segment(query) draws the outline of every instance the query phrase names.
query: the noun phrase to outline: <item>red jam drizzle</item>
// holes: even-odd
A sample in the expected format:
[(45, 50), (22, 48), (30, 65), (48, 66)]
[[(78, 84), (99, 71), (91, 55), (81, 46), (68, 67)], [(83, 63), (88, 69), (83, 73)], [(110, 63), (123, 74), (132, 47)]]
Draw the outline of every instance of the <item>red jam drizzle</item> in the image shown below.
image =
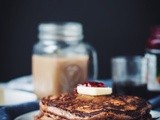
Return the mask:
[(85, 82), (80, 84), (78, 84), (86, 87), (105, 87), (104, 83), (100, 82)]

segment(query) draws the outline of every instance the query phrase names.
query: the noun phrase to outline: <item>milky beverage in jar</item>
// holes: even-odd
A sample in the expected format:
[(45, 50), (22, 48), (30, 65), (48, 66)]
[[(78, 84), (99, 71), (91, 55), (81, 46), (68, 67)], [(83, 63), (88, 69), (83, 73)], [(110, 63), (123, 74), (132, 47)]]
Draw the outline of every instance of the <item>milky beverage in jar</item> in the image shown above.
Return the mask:
[(34, 91), (36, 95), (40, 98), (41, 98), (48, 95), (55, 95), (59, 94), (63, 92), (69, 92), (73, 90), (76, 86), (76, 85), (89, 79), (96, 79), (97, 77), (97, 56), (96, 52), (93, 47), (90, 46), (90, 45), (83, 42), (82, 41), (83, 36), (82, 31), (82, 26), (80, 23), (74, 22), (65, 22), (63, 23), (44, 23), (39, 25), (39, 41), (33, 46), (32, 65), (32, 71), (33, 79)]
[(87, 78), (88, 60), (88, 56), (77, 56), (72, 58), (72, 57), (56, 58), (33, 55), (32, 57), (33, 65), (32, 69), (33, 73), (35, 88), (35, 92), (36, 92), (38, 96), (45, 96), (51, 94), (58, 94), (64, 92), (68, 92), (72, 91), (77, 84), (81, 82), (84, 82)]

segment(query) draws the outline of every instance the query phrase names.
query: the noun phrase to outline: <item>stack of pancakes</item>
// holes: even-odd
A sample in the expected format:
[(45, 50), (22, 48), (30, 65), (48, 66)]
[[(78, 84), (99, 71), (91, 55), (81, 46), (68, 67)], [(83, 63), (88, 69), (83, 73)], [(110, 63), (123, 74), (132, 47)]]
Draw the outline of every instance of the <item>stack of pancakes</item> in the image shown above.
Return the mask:
[(151, 120), (150, 109), (151, 111), (151, 105), (143, 99), (140, 98), (136, 96), (116, 95), (112, 95), (92, 96), (79, 94), (75, 92), (71, 93), (64, 93), (58, 96), (48, 96), (43, 98), (40, 102), (40, 111), (39, 115), (35, 116), (35, 120)]

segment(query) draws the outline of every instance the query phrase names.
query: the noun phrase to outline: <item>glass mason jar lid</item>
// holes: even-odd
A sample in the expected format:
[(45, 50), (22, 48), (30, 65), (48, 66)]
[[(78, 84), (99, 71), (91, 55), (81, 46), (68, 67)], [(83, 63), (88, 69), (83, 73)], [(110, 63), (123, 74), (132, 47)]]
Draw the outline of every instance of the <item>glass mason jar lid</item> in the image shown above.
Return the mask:
[(83, 38), (83, 31), (82, 24), (81, 24), (77, 22), (55, 22), (51, 23), (41, 23), (38, 28), (39, 31), (39, 35), (38, 36), (40, 40), (62, 40), (69, 41), (73, 41), (77, 40), (75, 41), (82, 40)]

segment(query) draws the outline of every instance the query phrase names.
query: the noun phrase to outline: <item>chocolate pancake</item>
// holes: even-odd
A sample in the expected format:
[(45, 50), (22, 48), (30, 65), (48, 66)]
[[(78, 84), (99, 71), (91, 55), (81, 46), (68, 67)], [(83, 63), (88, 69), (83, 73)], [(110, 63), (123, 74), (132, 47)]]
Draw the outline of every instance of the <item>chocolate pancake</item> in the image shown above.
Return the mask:
[(58, 96), (48, 96), (43, 98), (40, 102), (40, 113), (35, 118), (35, 120), (151, 120), (150, 109), (151, 109), (151, 105), (143, 99), (140, 98), (136, 96), (115, 95), (92, 96), (86, 95), (78, 94), (75, 92), (71, 93), (68, 93), (62, 94)]

